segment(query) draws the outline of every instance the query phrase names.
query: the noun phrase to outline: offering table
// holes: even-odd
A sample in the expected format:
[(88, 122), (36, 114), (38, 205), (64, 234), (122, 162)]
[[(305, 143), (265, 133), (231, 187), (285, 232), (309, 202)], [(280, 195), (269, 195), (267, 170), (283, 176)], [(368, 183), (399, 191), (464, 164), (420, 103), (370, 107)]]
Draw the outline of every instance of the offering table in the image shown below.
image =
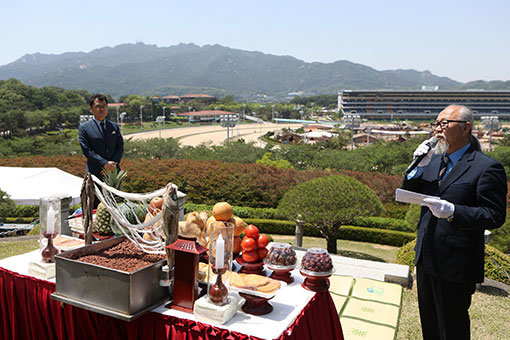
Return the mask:
[(39, 256), (37, 251), (0, 260), (0, 338), (9, 339), (198, 339), (343, 339), (341, 328), (337, 312), (329, 292), (314, 293), (301, 288), (303, 279), (297, 272), (293, 272), (296, 281), (278, 292), (271, 302), (274, 307), (274, 311), (266, 315), (256, 316), (243, 313), (240, 308), (234, 318), (224, 325), (218, 326), (196, 321), (193, 314), (171, 309), (166, 309), (163, 305), (133, 321), (127, 322), (52, 300), (50, 296), (55, 290), (55, 283), (50, 280), (40, 280), (28, 274), (28, 264)]

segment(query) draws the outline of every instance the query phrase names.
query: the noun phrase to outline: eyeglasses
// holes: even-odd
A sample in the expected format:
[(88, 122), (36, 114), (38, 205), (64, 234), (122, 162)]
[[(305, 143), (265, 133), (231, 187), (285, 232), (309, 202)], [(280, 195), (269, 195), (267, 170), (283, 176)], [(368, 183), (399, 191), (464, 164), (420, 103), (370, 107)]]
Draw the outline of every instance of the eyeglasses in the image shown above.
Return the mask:
[(458, 120), (443, 120), (439, 122), (436, 122), (438, 121), (431, 123), (430, 124), (433, 129), (438, 129), (436, 128), (441, 127), (441, 129), (445, 129), (449, 127), (449, 123), (452, 122), (465, 123), (468, 121)]
[(94, 106), (91, 108), (99, 110), (103, 110), (107, 109), (107, 106)]

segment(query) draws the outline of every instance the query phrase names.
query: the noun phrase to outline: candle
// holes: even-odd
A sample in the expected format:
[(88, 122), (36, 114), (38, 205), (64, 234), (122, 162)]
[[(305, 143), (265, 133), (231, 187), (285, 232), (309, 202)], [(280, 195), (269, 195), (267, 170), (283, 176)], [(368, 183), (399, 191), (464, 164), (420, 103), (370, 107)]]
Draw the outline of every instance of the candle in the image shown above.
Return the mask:
[(216, 269), (223, 268), (224, 268), (224, 240), (221, 234), (220, 234), (216, 242), (216, 252), (215, 265)]
[(53, 234), (54, 232), (55, 225), (56, 219), (56, 212), (51, 205), (48, 210), (47, 217), (47, 225), (46, 232), (49, 234)]

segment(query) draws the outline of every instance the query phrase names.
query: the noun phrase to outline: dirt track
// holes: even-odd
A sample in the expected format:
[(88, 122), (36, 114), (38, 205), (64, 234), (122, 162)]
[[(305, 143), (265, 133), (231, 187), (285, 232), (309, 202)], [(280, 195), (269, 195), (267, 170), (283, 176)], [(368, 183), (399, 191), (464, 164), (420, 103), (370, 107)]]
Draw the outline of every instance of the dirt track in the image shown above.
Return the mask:
[[(162, 138), (168, 138), (172, 137), (178, 139), (181, 145), (196, 146), (202, 143), (206, 143), (210, 142), (214, 145), (221, 145), (227, 138), (227, 129), (217, 125), (208, 125), (206, 126), (199, 126), (182, 128), (178, 128), (162, 130), (158, 130), (127, 135), (125, 139), (142, 139), (157, 138), (161, 135)], [(248, 142), (259, 142), (259, 138), (260, 134), (264, 135), (267, 131), (273, 131), (288, 127), (295, 129), (303, 125), (300, 124), (282, 124), (265, 123), (261, 124), (242, 124), (230, 129), (230, 137), (236, 139), (241, 138)]]

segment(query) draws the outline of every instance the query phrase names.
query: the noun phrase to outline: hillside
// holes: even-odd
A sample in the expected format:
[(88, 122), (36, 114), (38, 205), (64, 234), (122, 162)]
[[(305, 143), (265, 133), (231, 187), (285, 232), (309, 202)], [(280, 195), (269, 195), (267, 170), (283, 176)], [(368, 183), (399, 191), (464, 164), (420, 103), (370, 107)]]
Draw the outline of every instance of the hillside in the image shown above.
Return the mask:
[(0, 79), (16, 78), (32, 86), (56, 86), (68, 89), (85, 89), (91, 92), (106, 92), (114, 96), (129, 94), (154, 95), (183, 94), (193, 92), (202, 92), (217, 95), (232, 94), (238, 97), (253, 98), (258, 95), (285, 96), (288, 92), (303, 91), (306, 95), (333, 93), (339, 89), (420, 89), (422, 85), (437, 85), (441, 88), (454, 88), (464, 85), (449, 78), (433, 75), (430, 71), (400, 70), (379, 71), (367, 66), (343, 60), (330, 63), (308, 63), (290, 56), (278, 56), (229, 48), (218, 45), (206, 45), (202, 47), (192, 44), (182, 44), (166, 47), (138, 43), (99, 48), (88, 53), (80, 52), (70, 52), (58, 55), (28, 54), (9, 64), (0, 67)]

